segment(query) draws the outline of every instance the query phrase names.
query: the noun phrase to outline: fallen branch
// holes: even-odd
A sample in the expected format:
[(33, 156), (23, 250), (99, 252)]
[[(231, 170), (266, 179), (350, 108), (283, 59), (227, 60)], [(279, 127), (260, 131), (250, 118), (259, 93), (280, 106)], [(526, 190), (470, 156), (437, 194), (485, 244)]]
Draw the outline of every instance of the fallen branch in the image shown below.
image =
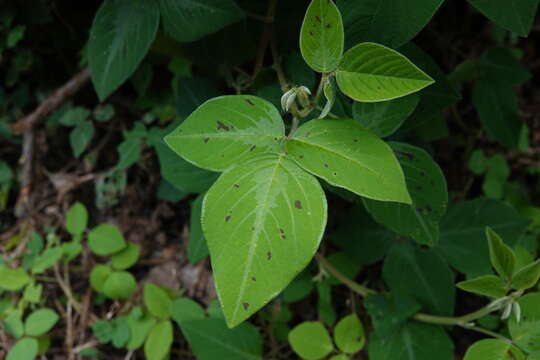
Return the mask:
[(88, 68), (86, 68), (77, 74), (61, 87), (56, 90), (43, 101), (35, 111), (11, 125), (11, 129), (14, 135), (19, 135), (34, 127), (42, 118), (55, 110), (63, 103), (81, 89), (90, 79), (90, 72)]

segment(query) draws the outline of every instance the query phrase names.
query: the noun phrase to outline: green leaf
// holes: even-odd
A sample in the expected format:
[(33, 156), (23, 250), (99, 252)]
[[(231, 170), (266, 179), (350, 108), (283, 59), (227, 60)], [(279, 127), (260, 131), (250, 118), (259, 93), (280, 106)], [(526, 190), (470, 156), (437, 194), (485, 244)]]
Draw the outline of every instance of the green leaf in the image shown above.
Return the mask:
[(114, 116), (115, 112), (114, 108), (111, 104), (108, 104), (104, 105), (100, 105), (95, 108), (93, 112), (93, 115), (96, 121), (101, 122), (107, 122)]
[(205, 318), (205, 313), (203, 309), (199, 304), (192, 300), (187, 298), (177, 298), (170, 303), (170, 310), (169, 308), (170, 315), (177, 323), (180, 327), (183, 322), (193, 320), (200, 320)]
[(448, 80), (446, 75), (431, 56), (413, 43), (409, 43), (399, 48), (399, 51), (426, 73), (435, 80), (435, 83), (425, 88), (419, 92), (421, 98), (419, 103), (412, 115), (406, 121), (399, 130), (414, 132), (419, 128), (425, 127), (430, 128), (434, 127), (434, 122), (443, 115), (443, 111), (449, 107), (456, 104), (461, 98), (460, 94)]
[(171, 321), (167, 320), (163, 320), (152, 328), (145, 343), (144, 348), (144, 352), (146, 359), (151, 360), (164, 360), (169, 352), (172, 345), (173, 339), (173, 329)]
[(308, 360), (314, 360), (321, 359), (328, 355), (333, 349), (332, 341), (328, 332), (320, 322), (311, 321), (313, 322), (304, 322), (296, 326), (289, 334), (289, 342), (294, 351), (302, 358)]
[(528, 289), (532, 287), (537, 283), (540, 278), (540, 260), (538, 260), (526, 266), (517, 271), (513, 277), (511, 283), (511, 288), (518, 290), (524, 290)]
[(369, 360), (386, 360), (390, 359), (409, 360), (432, 360), (435, 358), (438, 360), (454, 360), (453, 342), (445, 332), (442, 327), (416, 322), (409, 322), (396, 331), (386, 336), (382, 336), (377, 332), (372, 333), (368, 342)]
[(191, 193), (200, 193), (205, 191), (214, 183), (219, 174), (202, 169), (183, 159), (174, 152), (160, 139), (159, 143), (154, 144), (155, 148), (157, 152), (161, 170), (161, 176), (176, 188), (184, 192)]
[(128, 342), (126, 345), (126, 349), (130, 350), (134, 350), (140, 348), (144, 343), (151, 330), (155, 325), (157, 321), (156, 319), (150, 316), (144, 315), (140, 318), (136, 318), (132, 313), (128, 318), (128, 324), (130, 332), (130, 337)]
[(128, 242), (126, 247), (122, 250), (112, 255), (111, 260), (111, 264), (114, 269), (119, 270), (124, 270), (129, 268), (135, 264), (139, 258), (140, 252), (140, 246), (131, 242)]
[(170, 313), (171, 299), (165, 290), (164, 290), (158, 286), (151, 283), (144, 283), (144, 303), (147, 308), (151, 314), (157, 317), (162, 319), (166, 319), (170, 317)]
[(313, 69), (318, 72), (325, 73), (333, 71), (337, 68), (340, 61), (344, 46), (344, 33), (341, 15), (333, 1), (325, 0), (312, 0), (306, 12), (302, 25), (300, 35), (300, 49), (303, 57), (307, 64)]
[(518, 322), (514, 316), (511, 317), (508, 325), (510, 334), (513, 341), (517, 346), (527, 352), (531, 352), (540, 351), (540, 308), (538, 305), (540, 302), (540, 293), (536, 292), (521, 297), (518, 302), (521, 308), (521, 320)]
[(38, 284), (32, 283), (26, 286), (23, 294), (23, 298), (28, 302), (36, 304), (40, 302), (43, 288), (43, 284)]
[(117, 166), (120, 169), (127, 169), (138, 161), (140, 157), (141, 145), (141, 139), (132, 139), (128, 138), (121, 143), (117, 148), (119, 155), (119, 160)]
[(504, 341), (497, 339), (486, 339), (478, 341), (468, 348), (464, 358), (464, 360), (488, 360), (486, 359), (495, 360), (525, 360), (525, 357), (521, 351), (516, 347)]
[(385, 0), (370, 0), (358, 2), (345, 0), (338, 0), (337, 3), (343, 16), (346, 38), (349, 46), (365, 41), (374, 41), (395, 48), (405, 44), (413, 38), (424, 28), (443, 2), (443, 0), (394, 0), (390, 2)]
[(473, 152), (468, 162), (468, 168), (476, 175), (480, 175), (484, 173), (487, 169), (487, 160), (484, 153), (482, 149), (478, 149), (474, 151)]
[(73, 235), (82, 235), (85, 230), (87, 226), (88, 220), (88, 213), (86, 208), (81, 202), (75, 202), (69, 209), (66, 215), (65, 225), (68, 232)]
[(348, 119), (319, 119), (310, 121), (300, 127), (286, 145), (288, 151), (301, 167), (325, 180), (332, 185), (344, 188), (359, 195), (379, 200), (410, 203), (411, 200), (406, 188), (403, 172), (389, 146), (352, 120)]
[(135, 279), (131, 273), (124, 271), (120, 271), (116, 272), (113, 272), (107, 277), (103, 286), (103, 292), (108, 298), (115, 299), (127, 299), (132, 295), (135, 290), (137, 284)]
[(63, 247), (53, 247), (46, 250), (41, 254), (35, 258), (31, 270), (32, 274), (39, 274), (54, 266), (63, 256)]
[(513, 246), (516, 242), (525, 232), (529, 223), (527, 219), (521, 216), (514, 210), (504, 203), (496, 200), (481, 198), (475, 200), (461, 202), (450, 207), (440, 224), (440, 240), (435, 250), (445, 258), (455, 269), (472, 277), (491, 273), (491, 265), (489, 259), (489, 250), (488, 243), (485, 238), (485, 227), (489, 226), (501, 236), (509, 246)]
[(493, 47), (488, 49), (481, 55), (479, 64), (483, 73), (483, 76), (491, 79), (503, 81), (513, 85), (518, 85), (526, 82), (530, 79), (531, 74), (528, 70), (516, 57), (512, 51), (512, 49), (500, 47)]
[(528, 35), (532, 27), (538, 4), (538, 0), (469, 0), (469, 3), (491, 20), (500, 26), (517, 34), (524, 37)]
[(434, 80), (405, 57), (396, 51), (376, 43), (361, 43), (350, 49), (345, 53), (336, 73), (337, 83), (342, 92), (357, 101), (366, 102), (374, 102), (390, 100), (414, 93), (432, 84)]
[(33, 360), (37, 357), (38, 353), (38, 341), (33, 338), (23, 338), (16, 342), (10, 350), (7, 355), (6, 360)]
[(336, 95), (334, 84), (334, 83), (331, 79), (325, 81), (323, 87), (323, 92), (325, 96), (326, 100), (326, 101), (325, 105), (320, 114), (318, 118), (325, 118), (330, 112), (335, 103)]
[(353, 354), (361, 350), (364, 345), (366, 340), (362, 323), (356, 314), (352, 314), (342, 318), (334, 329), (334, 339), (337, 347), (342, 351), (346, 353)]
[(504, 145), (510, 148), (517, 148), (519, 142), (522, 125), (522, 121), (519, 115), (516, 95), (512, 87), (508, 84), (498, 81), (490, 79), (484, 79), (477, 82), (473, 90), (472, 101), (487, 132), (490, 137)]
[(202, 223), (210, 253), (217, 292), (229, 327), (235, 326), (255, 312), (281, 291), (310, 261), (319, 245), (326, 222), (326, 202), (322, 188), (316, 179), (299, 168), (293, 161), (282, 155), (260, 155), (231, 168), (223, 174), (208, 192), (203, 202)]
[(283, 122), (277, 109), (270, 103), (257, 97), (243, 95), (217, 97), (206, 102), (190, 115), (184, 122), (165, 138), (165, 142), (179, 155), (197, 166), (211, 170), (221, 171), (239, 162), (242, 157), (252, 157), (256, 154), (280, 151), (280, 145), (285, 133)]
[(425, 310), (433, 314), (444, 315), (453, 315), (455, 294), (454, 281), (454, 275), (447, 264), (433, 250), (418, 248), (407, 242), (396, 243), (386, 257), (383, 268), (383, 278), (393, 294), (397, 297), (403, 296), (412, 298), (422, 305)]
[(222, 95), (216, 88), (213, 82), (206, 78), (196, 77), (191, 78), (183, 77), (179, 77), (176, 83), (175, 92), (175, 96), (177, 111), (177, 116), (182, 120), (186, 118), (202, 104), (209, 99)]
[(48, 332), (56, 323), (60, 319), (57, 313), (51, 309), (44, 308), (32, 312), (25, 320), (25, 335), (38, 337)]
[(395, 234), (373, 221), (371, 216), (369, 215), (361, 204), (357, 204), (346, 213), (334, 233), (330, 234), (332, 241), (347, 253), (352, 258), (361, 264), (369, 265), (374, 263), (383, 258), (395, 240)]
[(96, 14), (91, 28), (88, 46), (88, 60), (93, 84), (99, 97), (102, 101), (132, 75), (150, 48), (158, 29), (159, 21), (159, 8), (157, 2), (141, 0), (110, 0), (103, 3)]
[(111, 255), (124, 249), (127, 245), (122, 234), (115, 225), (107, 224), (103, 224), (92, 229), (88, 235), (88, 244), (90, 248), (95, 254), (104, 256), (105, 255)]
[(353, 118), (369, 131), (379, 137), (386, 137), (392, 135), (412, 113), (418, 104), (420, 99), (419, 94), (412, 94), (403, 97), (388, 101), (371, 103), (363, 102), (354, 102), (353, 109)]
[(3, 319), (3, 326), (7, 333), (8, 333), (16, 338), (21, 338), (24, 334), (24, 325), (22, 321), (22, 310), (18, 309), (11, 312), (8, 316)]
[(75, 127), (70, 133), (69, 137), (70, 143), (74, 156), (77, 158), (82, 154), (89, 144), (92, 139), (94, 135), (95, 130), (92, 121), (84, 121)]
[(307, 269), (299, 274), (284, 290), (282, 294), (283, 301), (288, 303), (295, 302), (304, 298), (312, 291), (314, 286), (314, 282), (310, 273)]
[(324, 280), (326, 281), (321, 281), (316, 284), (317, 293), (318, 297), (317, 302), (317, 310), (319, 319), (323, 321), (326, 325), (330, 326), (330, 327), (334, 325), (337, 319), (336, 312), (332, 304), (332, 289), (330, 284), (328, 280)]
[(90, 285), (96, 292), (101, 293), (104, 291), (104, 286), (106, 281), (110, 274), (111, 274), (112, 270), (109, 266), (98, 264), (93, 267), (90, 276)]
[(180, 323), (181, 330), (190, 345), (193, 352), (198, 360), (261, 360), (262, 348), (262, 339), (257, 328), (249, 323), (244, 323), (233, 329), (229, 329), (223, 319), (213, 318), (206, 319), (186, 319)]
[(204, 194), (200, 194), (193, 202), (191, 207), (190, 220), (189, 239), (187, 253), (189, 262), (193, 264), (198, 262), (204, 258), (209, 254), (202, 228), (201, 220), (203, 197), (204, 199)]
[(488, 240), (489, 247), (490, 259), (492, 265), (499, 275), (503, 278), (508, 280), (511, 279), (514, 272), (515, 264), (515, 256), (512, 250), (509, 246), (504, 243), (500, 236), (491, 229), (492, 228), (486, 227), (486, 236)]
[(420, 244), (433, 246), (439, 241), (439, 221), (446, 212), (448, 201), (448, 195), (446, 181), (443, 172), (427, 152), (420, 148), (402, 143), (389, 143), (393, 150), (403, 170), (409, 193), (412, 199), (411, 205), (377, 201), (364, 198), (364, 204), (375, 220), (401, 235), (410, 237)]
[(415, 301), (408, 297), (392, 297), (379, 294), (371, 294), (364, 299), (363, 304), (370, 316), (374, 327), (378, 336), (382, 338), (392, 337), (395, 333), (400, 331), (400, 329), (406, 322), (410, 318), (420, 310), (421, 306)]
[(500, 298), (505, 296), (508, 290), (507, 286), (502, 279), (497, 276), (493, 275), (485, 275), (477, 278), (460, 282), (455, 285), (464, 291), (471, 292), (477, 294), (494, 298)]
[(30, 283), (31, 279), (27, 272), (22, 268), (11, 269), (6, 267), (5, 265), (0, 264), (0, 288), (10, 291), (15, 291)]
[(88, 109), (81, 107), (75, 107), (66, 111), (59, 120), (60, 123), (65, 126), (69, 126), (74, 127), (86, 122), (90, 115), (90, 111)]
[(159, 0), (159, 4), (161, 11), (161, 15), (165, 32), (173, 38), (181, 42), (191, 42), (199, 39), (206, 35), (219, 31), (226, 26), (241, 20), (244, 16), (242, 11), (233, 0), (186, 0), (182, 1), (170, 0)]

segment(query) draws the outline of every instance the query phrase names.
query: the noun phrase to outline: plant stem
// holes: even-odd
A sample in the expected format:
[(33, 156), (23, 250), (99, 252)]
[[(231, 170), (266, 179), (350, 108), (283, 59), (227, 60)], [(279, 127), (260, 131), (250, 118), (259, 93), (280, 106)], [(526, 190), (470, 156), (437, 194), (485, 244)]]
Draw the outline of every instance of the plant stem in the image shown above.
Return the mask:
[(328, 79), (328, 75), (327, 73), (323, 73), (317, 89), (315, 97), (313, 101), (312, 107), (314, 107), (314, 108), (318, 106), (320, 99), (321, 96), (323, 92), (324, 84), (327, 80)]
[(293, 133), (297, 130), (299, 123), (299, 118), (295, 116), (296, 117), (293, 117), (291, 128), (287, 137), (290, 138), (295, 134)]
[[(414, 320), (426, 323), (439, 325), (458, 326), (479, 332), (508, 341), (510, 340), (500, 335), (483, 328), (475, 326), (472, 322), (490, 313), (499, 309), (500, 308), (489, 305), (471, 313), (456, 317), (451, 317), (439, 316), (421, 313), (417, 313), (412, 317)], [(316, 254), (315, 257), (325, 270), (339, 280), (353, 291), (358, 294), (364, 297), (373, 294), (378, 293), (374, 290), (366, 287), (347, 277), (334, 267), (320, 254)]]

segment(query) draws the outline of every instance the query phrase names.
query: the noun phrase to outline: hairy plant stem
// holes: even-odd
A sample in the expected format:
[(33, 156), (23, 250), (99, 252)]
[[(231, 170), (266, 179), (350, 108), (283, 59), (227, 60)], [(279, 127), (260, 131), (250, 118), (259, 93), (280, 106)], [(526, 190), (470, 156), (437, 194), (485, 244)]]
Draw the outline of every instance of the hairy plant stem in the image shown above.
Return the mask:
[[(480, 327), (474, 325), (474, 321), (500, 309), (500, 306), (488, 305), (480, 309), (471, 313), (456, 317), (451, 317), (439, 316), (421, 313), (415, 314), (411, 319), (422, 322), (431, 324), (451, 326), (458, 326), (475, 331), (510, 342), (512, 341), (503, 336)], [(335, 277), (354, 292), (364, 297), (377, 292), (358, 283), (344, 275), (327, 261), (328, 260), (321, 255), (316, 253), (315, 257), (321, 266), (329, 273)]]

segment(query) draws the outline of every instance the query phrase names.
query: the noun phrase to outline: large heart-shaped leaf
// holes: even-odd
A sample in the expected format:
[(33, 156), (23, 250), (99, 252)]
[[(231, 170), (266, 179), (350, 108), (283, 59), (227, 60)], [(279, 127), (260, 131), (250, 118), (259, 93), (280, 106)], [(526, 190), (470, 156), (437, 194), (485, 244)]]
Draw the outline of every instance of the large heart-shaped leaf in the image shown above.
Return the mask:
[(104, 99), (117, 88), (133, 73), (148, 51), (155, 37), (159, 23), (159, 9), (156, 2), (143, 0), (110, 0), (103, 2), (96, 15), (91, 29), (88, 47), (88, 58), (92, 81), (100, 99)]
[(396, 51), (382, 45), (374, 43), (362, 43), (347, 51), (344, 55), (336, 73), (337, 82), (342, 92), (355, 100), (365, 102), (373, 102), (390, 100), (416, 92), (433, 83), (433, 79), (421, 70), (405, 57)]
[(228, 325), (233, 328), (255, 312), (285, 288), (288, 284), (309, 262), (319, 245), (326, 222), (326, 202), (322, 188), (315, 178), (298, 167), (293, 161), (282, 155), (262, 154), (231, 168), (221, 176), (208, 192), (203, 202), (202, 223), (210, 253), (217, 291)]
[(301, 126), (291, 139), (286, 144), (287, 150), (303, 168), (325, 180), (330, 184), (347, 189), (359, 195), (378, 200), (412, 203), (406, 187), (403, 172), (390, 147), (385, 143), (351, 119), (320, 119), (311, 121)]
[(539, 0), (469, 0), (469, 3), (494, 22), (501, 26), (522, 36), (527, 36), (531, 29), (538, 5)]
[(340, 13), (333, 1), (325, 0), (313, 0), (308, 7), (302, 26), (300, 36), (300, 49), (303, 57), (310, 67), (319, 72), (329, 72), (336, 69), (343, 53), (344, 41), (344, 34), (343, 25)]
[(189, 42), (197, 40), (208, 34), (213, 33), (232, 23), (239, 21), (244, 17), (244, 13), (236, 4), (234, 0), (159, 0), (159, 4), (165, 32), (177, 40), (183, 42)]
[(258, 97), (243, 95), (217, 97), (207, 101), (195, 111), (179, 126), (165, 138), (165, 142), (177, 153), (190, 162), (200, 167), (212, 170), (222, 171), (234, 164), (240, 162), (242, 157), (247, 155), (252, 156), (256, 154), (271, 151), (279, 151), (285, 132), (283, 122), (277, 109), (270, 103)]
[(410, 205), (364, 199), (365, 205), (375, 220), (402, 235), (412, 237), (417, 243), (434, 246), (439, 241), (439, 221), (446, 211), (448, 200), (447, 186), (443, 172), (427, 152), (417, 147), (402, 143), (390, 143), (403, 169), (408, 189), (413, 201)]

